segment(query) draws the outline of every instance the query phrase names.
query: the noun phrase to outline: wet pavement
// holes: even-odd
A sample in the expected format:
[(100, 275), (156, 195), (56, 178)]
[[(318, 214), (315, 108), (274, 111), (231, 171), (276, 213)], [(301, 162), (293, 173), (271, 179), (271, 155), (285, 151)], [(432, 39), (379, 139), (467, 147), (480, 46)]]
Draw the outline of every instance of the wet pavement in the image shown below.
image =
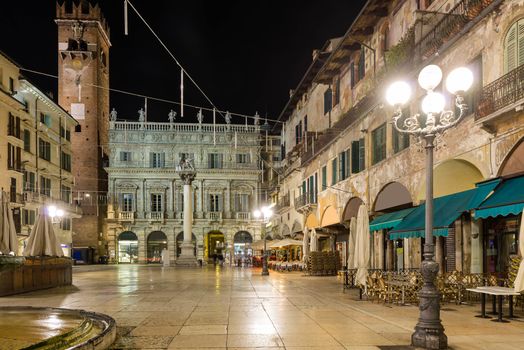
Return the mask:
[[(386, 349), (409, 344), (412, 331), (418, 317), (418, 308), (414, 306), (393, 306), (358, 300), (358, 293), (354, 290), (343, 293), (340, 282), (334, 277), (306, 277), (299, 273), (271, 273), (270, 277), (261, 277), (257, 269), (229, 268), (178, 269), (153, 266), (120, 265), (114, 266), (74, 267), (74, 287), (58, 288), (16, 296), (0, 298), (0, 306), (26, 305), (74, 308), (104, 313), (116, 318), (118, 335), (113, 349), (168, 349), (199, 348), (234, 349), (238, 348), (335, 349)], [(524, 349), (524, 323), (521, 318), (502, 324), (474, 317), (478, 312), (479, 306), (445, 304), (442, 319), (452, 349)], [(516, 313), (524, 314), (519, 306)]]

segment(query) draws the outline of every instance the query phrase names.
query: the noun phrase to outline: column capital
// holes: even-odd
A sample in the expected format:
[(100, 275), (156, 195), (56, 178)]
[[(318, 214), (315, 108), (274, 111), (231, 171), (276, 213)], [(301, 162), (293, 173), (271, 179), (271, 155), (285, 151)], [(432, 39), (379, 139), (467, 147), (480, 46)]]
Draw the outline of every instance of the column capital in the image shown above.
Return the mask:
[(194, 180), (196, 176), (196, 172), (192, 170), (181, 170), (183, 171), (178, 171), (180, 177), (186, 186), (187, 185), (191, 185)]

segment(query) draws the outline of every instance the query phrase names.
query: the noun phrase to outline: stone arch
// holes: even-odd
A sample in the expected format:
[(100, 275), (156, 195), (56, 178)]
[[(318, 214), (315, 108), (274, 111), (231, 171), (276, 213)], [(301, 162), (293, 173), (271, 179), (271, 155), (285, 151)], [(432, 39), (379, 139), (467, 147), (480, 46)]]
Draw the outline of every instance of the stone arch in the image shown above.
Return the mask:
[(378, 193), (374, 201), (372, 208), (374, 212), (380, 212), (385, 209), (410, 206), (413, 202), (411, 194), (407, 188), (402, 184), (398, 182), (391, 182), (382, 187), (382, 188)]
[(292, 235), (297, 233), (302, 232), (303, 229), (302, 226), (298, 220), (295, 220), (292, 227), (291, 232)]
[(349, 222), (354, 216), (356, 219), (360, 205), (364, 204), (364, 201), (358, 197), (353, 197), (348, 200), (348, 201), (345, 206), (344, 211), (342, 217), (342, 222)]
[(515, 174), (520, 173), (524, 171), (524, 136), (517, 141), (513, 147), (508, 153), (502, 162), (498, 170), (498, 176), (506, 176)]
[(165, 233), (161, 231), (152, 231), (148, 236), (146, 246), (147, 247), (146, 252), (146, 263), (161, 263), (161, 258), (163, 250), (168, 248), (167, 241), (167, 237)]
[(249, 232), (245, 231), (239, 231), (236, 233), (235, 234), (233, 239), (234, 243), (253, 243), (253, 238), (251, 234)]
[(340, 217), (335, 207), (333, 206), (328, 206), (323, 212), (321, 218), (320, 227), (324, 227), (340, 223)]
[(122, 231), (118, 236), (118, 240), (121, 241), (138, 241), (138, 237), (134, 232), (130, 231)]
[[(284, 224), (283, 223), (280, 235), (283, 237), (292, 235), (291, 234), (291, 230), (290, 230), (288, 225)], [(274, 236), (278, 236), (278, 233), (275, 232), (273, 235)]]
[(319, 227), (319, 223), (315, 213), (310, 213), (307, 217), (305, 223), (305, 227), (309, 228), (310, 229)]
[[(475, 188), (476, 183), (485, 179), (478, 167), (468, 161), (460, 159), (449, 159), (437, 165), (434, 170), (434, 198), (439, 197)], [(425, 200), (425, 177), (423, 177), (417, 193), (417, 201)]]

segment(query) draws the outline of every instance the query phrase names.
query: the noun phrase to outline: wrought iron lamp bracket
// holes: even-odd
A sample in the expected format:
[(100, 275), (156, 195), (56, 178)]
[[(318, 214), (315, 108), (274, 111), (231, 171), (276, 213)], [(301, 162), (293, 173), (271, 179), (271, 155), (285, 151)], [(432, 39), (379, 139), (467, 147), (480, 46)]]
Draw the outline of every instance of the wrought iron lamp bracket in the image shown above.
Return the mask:
[(454, 111), (448, 110), (443, 111), (439, 114), (429, 113), (427, 115), (425, 123), (423, 127), (420, 122), (421, 114), (418, 113), (411, 116), (406, 116), (402, 123), (402, 117), (404, 117), (401, 106), (397, 106), (393, 120), (393, 125), (398, 132), (412, 134), (422, 138), (429, 136), (437, 137), (436, 136), (442, 133), (447, 129), (457, 124), (466, 114), (468, 107), (466, 103), (464, 103), (464, 97), (461, 95), (456, 95), (455, 104), (459, 111), (458, 116)]

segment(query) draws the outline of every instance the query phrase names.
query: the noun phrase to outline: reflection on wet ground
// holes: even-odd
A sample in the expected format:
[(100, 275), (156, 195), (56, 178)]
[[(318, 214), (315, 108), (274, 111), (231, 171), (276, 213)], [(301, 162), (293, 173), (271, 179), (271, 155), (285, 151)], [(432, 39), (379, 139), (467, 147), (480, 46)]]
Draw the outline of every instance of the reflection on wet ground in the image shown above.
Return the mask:
[[(360, 301), (356, 291), (343, 292), (340, 283), (335, 277), (306, 277), (298, 273), (273, 273), (268, 277), (262, 277), (257, 269), (229, 268), (177, 269), (173, 267), (120, 265), (116, 266), (91, 266), (74, 268), (74, 288), (60, 288), (0, 299), (0, 305), (25, 305), (76, 308), (105, 313), (115, 318), (118, 326), (118, 337), (113, 349), (237, 348), (336, 349), (377, 349), (381, 346), (408, 345), (412, 331), (418, 317), (418, 308), (414, 306), (399, 307)], [(450, 345), (455, 349), (524, 349), (524, 322), (513, 321), (508, 324), (500, 324), (477, 318), (478, 306), (457, 306), (447, 305), (442, 317)]]

